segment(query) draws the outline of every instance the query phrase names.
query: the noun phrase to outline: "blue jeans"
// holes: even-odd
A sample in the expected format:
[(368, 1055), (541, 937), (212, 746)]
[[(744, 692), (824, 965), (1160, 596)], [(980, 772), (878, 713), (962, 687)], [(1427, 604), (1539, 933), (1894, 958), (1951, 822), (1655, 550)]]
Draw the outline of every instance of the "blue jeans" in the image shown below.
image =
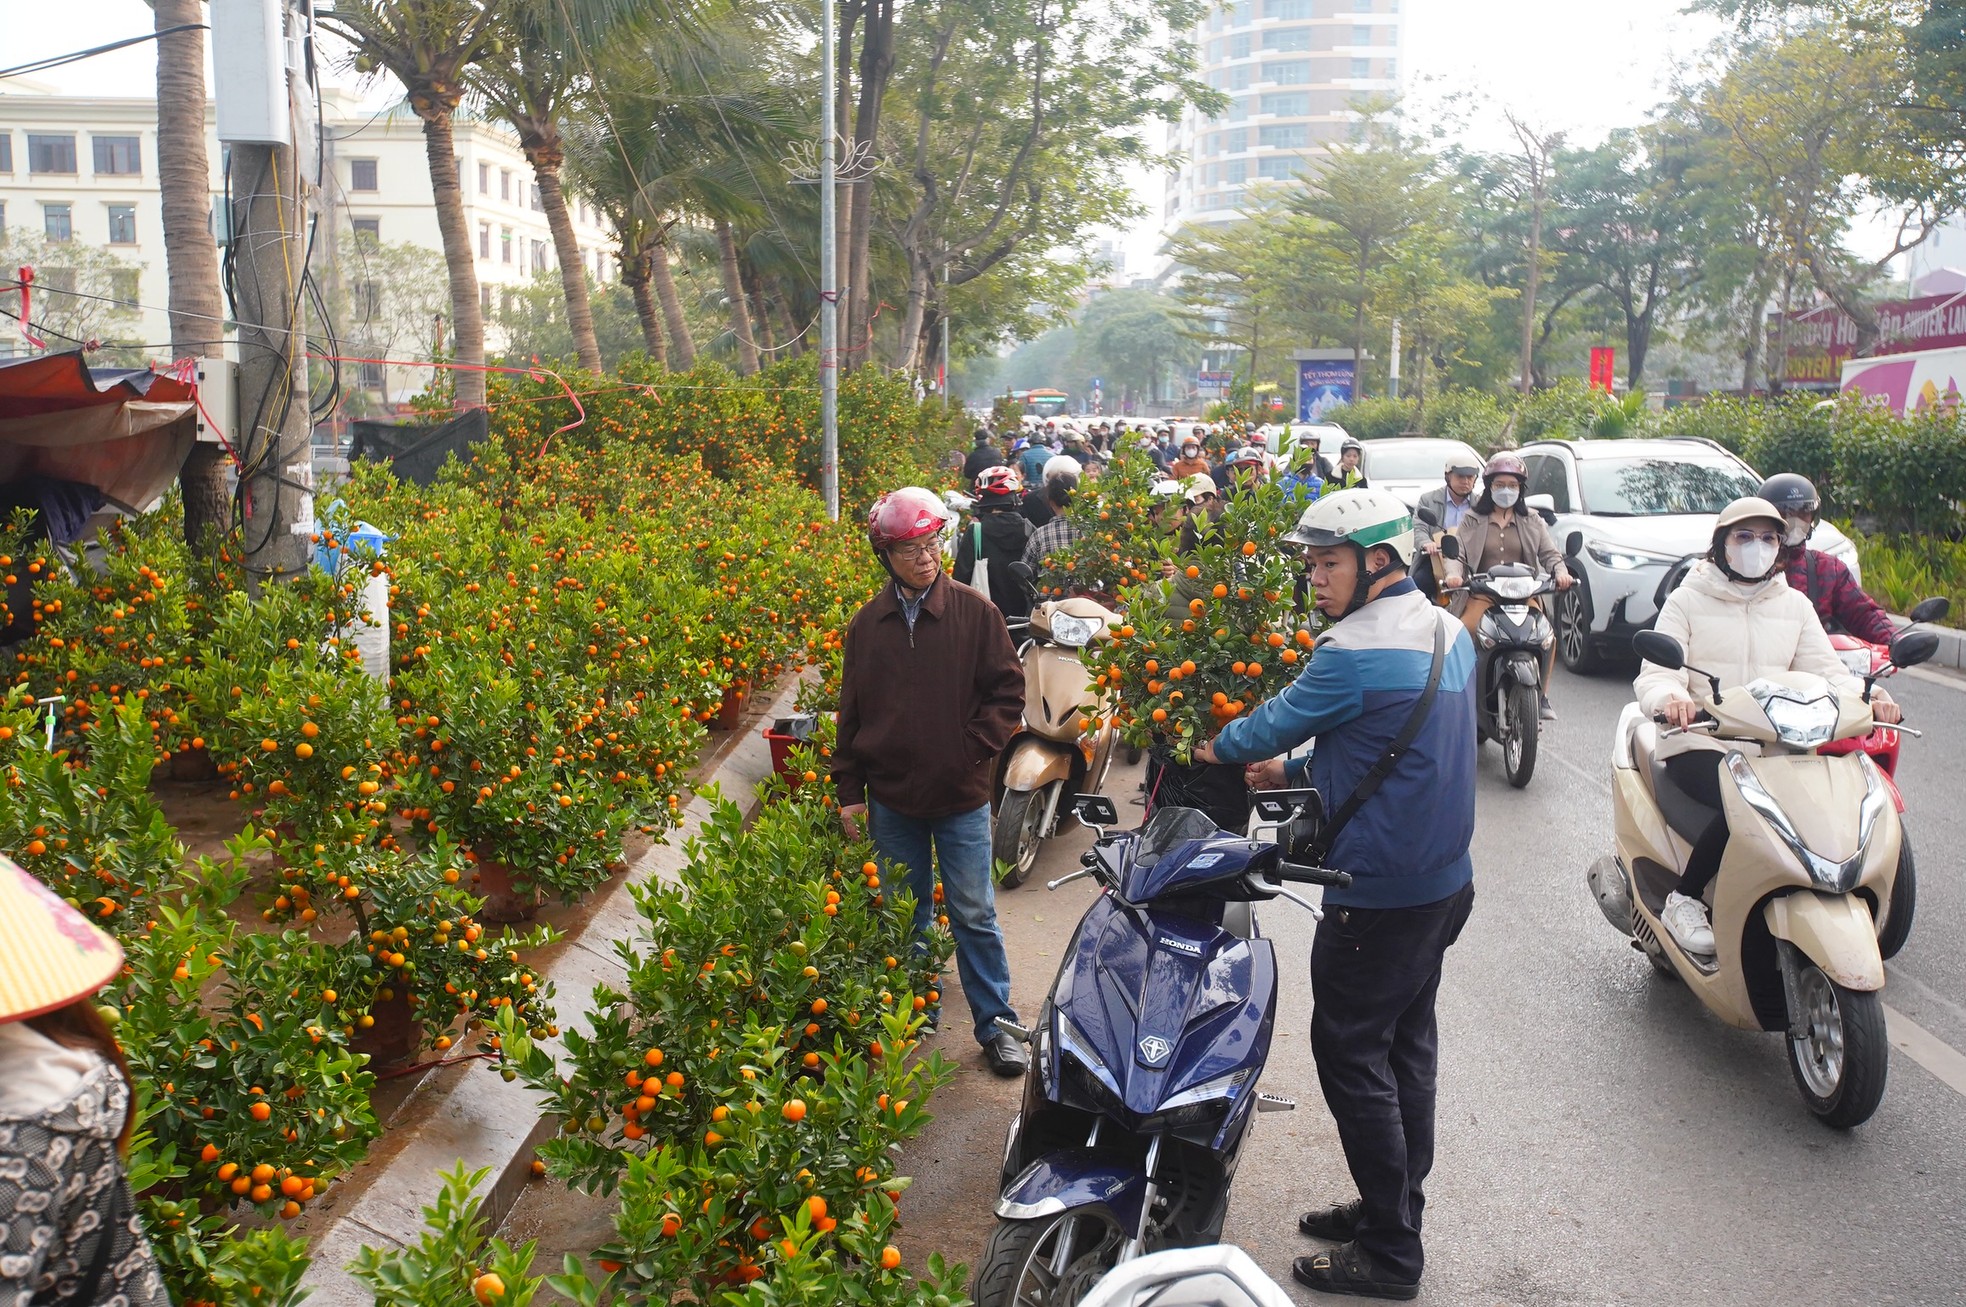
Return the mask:
[(908, 816), (869, 799), (871, 835), (881, 859), (905, 872), (907, 887), (916, 899), (915, 930), (925, 934), (934, 919), (935, 862), (939, 861), (945, 908), (954, 937), (957, 968), (973, 1015), (976, 1039), (982, 1044), (994, 1035), (997, 1019), (1017, 1020), (1009, 999), (1010, 980), (1008, 959), (994, 909), (991, 812), (988, 806), (933, 819)]

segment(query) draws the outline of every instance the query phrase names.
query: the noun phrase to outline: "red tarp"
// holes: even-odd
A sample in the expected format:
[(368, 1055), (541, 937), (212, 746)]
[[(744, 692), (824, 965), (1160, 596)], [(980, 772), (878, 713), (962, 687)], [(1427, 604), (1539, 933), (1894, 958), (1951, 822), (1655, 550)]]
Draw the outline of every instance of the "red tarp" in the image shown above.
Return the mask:
[(114, 504), (131, 512), (151, 507), (174, 480), (194, 439), (195, 385), (144, 369), (90, 369), (79, 351), (0, 361), (0, 483), (40, 476), (95, 486)]

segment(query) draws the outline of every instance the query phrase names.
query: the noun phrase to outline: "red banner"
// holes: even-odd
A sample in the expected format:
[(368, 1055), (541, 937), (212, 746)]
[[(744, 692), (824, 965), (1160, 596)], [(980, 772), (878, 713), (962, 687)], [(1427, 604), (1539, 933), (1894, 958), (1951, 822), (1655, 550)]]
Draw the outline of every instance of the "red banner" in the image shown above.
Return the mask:
[(1608, 393), (1614, 390), (1615, 370), (1615, 349), (1611, 347), (1594, 347), (1590, 349), (1589, 380), (1591, 387), (1603, 390)]

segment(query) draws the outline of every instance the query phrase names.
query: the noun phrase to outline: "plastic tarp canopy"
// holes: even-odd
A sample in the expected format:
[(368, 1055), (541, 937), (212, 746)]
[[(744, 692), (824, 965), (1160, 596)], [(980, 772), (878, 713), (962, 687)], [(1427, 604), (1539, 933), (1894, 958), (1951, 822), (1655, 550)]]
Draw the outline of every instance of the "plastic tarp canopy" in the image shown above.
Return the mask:
[(96, 487), (109, 503), (131, 513), (152, 507), (175, 480), (195, 438), (195, 385), (144, 369), (91, 369), (79, 351), (0, 360), (0, 484), (39, 478)]
[(437, 426), (361, 421), (354, 422), (349, 458), (387, 462), (399, 478), (424, 486), (432, 483), (449, 456), (454, 453), (462, 464), (472, 461), (473, 447), (488, 435), (488, 415), (486, 409), (473, 409)]

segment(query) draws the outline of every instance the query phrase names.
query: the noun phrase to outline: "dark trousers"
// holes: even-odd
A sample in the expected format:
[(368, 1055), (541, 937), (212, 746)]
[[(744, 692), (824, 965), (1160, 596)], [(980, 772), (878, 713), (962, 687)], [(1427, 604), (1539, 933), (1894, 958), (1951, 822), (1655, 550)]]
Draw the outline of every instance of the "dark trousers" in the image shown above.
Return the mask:
[(1701, 749), (1665, 759), (1666, 773), (1688, 796), (1712, 811), (1712, 815), (1693, 847), (1685, 870), (1677, 887), (1679, 893), (1698, 900), (1717, 874), (1729, 835), (1720, 789), (1719, 770), (1724, 755), (1717, 751)]
[(1438, 1039), (1435, 1006), (1445, 950), (1456, 941), (1471, 911), (1474, 893), (1471, 885), (1441, 900), (1420, 907), (1392, 909), (1331, 908), (1316, 932), (1311, 958), (1314, 1009), (1310, 1035), (1320, 1083), (1364, 1207), (1356, 1237), (1360, 1249), (1391, 1276), (1417, 1282), (1423, 1271), (1421, 1236), (1424, 1181), (1434, 1161)]

